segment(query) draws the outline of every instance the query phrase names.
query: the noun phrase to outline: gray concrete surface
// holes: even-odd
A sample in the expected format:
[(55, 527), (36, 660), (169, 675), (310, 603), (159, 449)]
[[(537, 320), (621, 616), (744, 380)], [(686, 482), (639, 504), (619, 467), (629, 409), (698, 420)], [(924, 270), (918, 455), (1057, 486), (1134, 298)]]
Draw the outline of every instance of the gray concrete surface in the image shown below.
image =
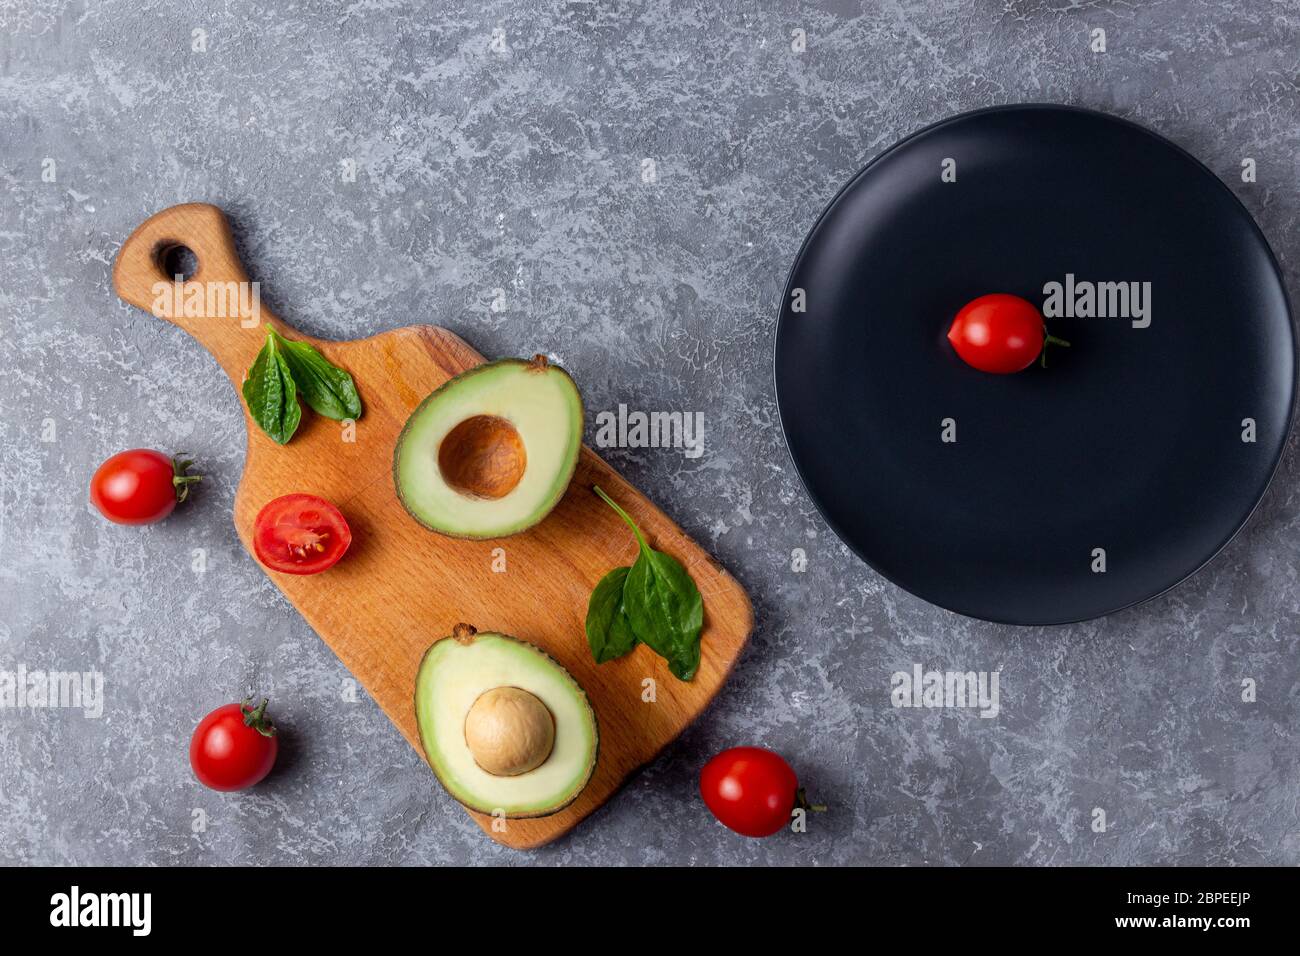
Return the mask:
[[(103, 718), (65, 709), (0, 710), (0, 863), (625, 864), (1244, 864), (1300, 862), (1297, 657), (1300, 477), (1293, 448), (1253, 522), (1210, 567), (1164, 598), (1101, 621), (1049, 630), (996, 627), (942, 612), (884, 582), (845, 550), (817, 516), (789, 464), (774, 408), (769, 359), (777, 298), (796, 249), (820, 209), (855, 169), (898, 138), (949, 113), (1002, 102), (1055, 101), (1101, 108), (1158, 129), (1218, 171), (1255, 215), (1281, 260), (1294, 301), (1300, 249), (1300, 3), (1287, 2), (831, 2), (822, 4), (409, 2), (168, 4), (5, 1), (0, 7), (0, 404), (0, 669), (102, 670)], [(492, 356), (554, 350), (583, 386), (590, 414), (618, 407), (705, 412), (707, 452), (695, 461), (674, 450), (609, 450), (608, 457), (713, 551), (752, 591), (760, 621), (753, 642), (718, 701), (682, 739), (569, 838), (528, 855), (486, 841), (368, 699), (342, 700), (345, 670), (242, 551), (228, 517), (246, 443), (238, 400), (214, 362), (180, 331), (116, 300), (108, 279), (117, 244), (149, 213), (192, 199), (222, 204), (270, 306), (305, 332), (351, 339), (409, 322), (443, 323)], [(830, 811), (803, 833), (746, 841), (715, 825), (695, 795), (697, 769), (718, 748), (748, 741), (783, 750)], [(185, 761), (188, 736), (200, 715), (248, 688), (269, 694), (286, 735), (281, 767), (256, 792), (225, 797), (197, 787)], [(209, 477), (192, 504), (158, 527), (126, 529), (104, 523), (84, 501), (88, 475), (108, 453), (138, 445), (192, 451)], [(889, 676), (913, 666), (1000, 672), (1001, 714), (892, 709)], [(1239, 182), (1241, 157), (1258, 160), (1258, 183)], [(191, 571), (192, 548), (207, 549), (207, 572)], [(1095, 27), (1107, 31), (1107, 53), (1088, 49)], [(793, 548), (806, 550), (807, 571), (791, 570)], [(806, 30), (806, 51), (791, 50), (793, 30)]]

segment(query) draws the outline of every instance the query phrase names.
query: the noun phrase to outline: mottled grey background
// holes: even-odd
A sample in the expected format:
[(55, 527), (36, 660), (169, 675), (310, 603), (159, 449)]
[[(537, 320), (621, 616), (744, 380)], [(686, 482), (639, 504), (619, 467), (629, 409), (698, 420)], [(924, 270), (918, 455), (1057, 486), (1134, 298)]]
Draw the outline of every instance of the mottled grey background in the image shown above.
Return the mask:
[[(0, 402), (0, 668), (103, 669), (109, 698), (102, 721), (59, 710), (0, 713), (0, 861), (42, 863), (1043, 864), (1300, 862), (1297, 645), (1298, 471), (1293, 448), (1250, 527), (1206, 570), (1165, 598), (1099, 622), (1045, 630), (991, 626), (940, 611), (884, 582), (845, 550), (821, 522), (791, 469), (778, 425), (769, 367), (774, 317), (786, 270), (816, 214), (858, 167), (898, 138), (959, 110), (1018, 101), (1058, 101), (1103, 109), (1148, 125), (1200, 156), (1243, 199), (1274, 246), (1295, 300), (1300, 246), (1300, 3), (1286, 2), (839, 2), (783, 6), (742, 3), (301, 3), (5, 2), (0, 9)], [(446, 325), (491, 356), (554, 350), (582, 385), (590, 414), (618, 406), (706, 411), (707, 454), (694, 462), (671, 450), (613, 451), (608, 456), (748, 585), (760, 619), (753, 641), (717, 702), (681, 740), (568, 838), (532, 855), (496, 848), (463, 814), (371, 701), (342, 702), (343, 668), (241, 549), (228, 518), (246, 442), (240, 408), (220, 369), (186, 334), (116, 300), (108, 276), (118, 244), (142, 218), (171, 203), (217, 202), (231, 213), (245, 260), (273, 309), (305, 332), (352, 339), (413, 321)], [(782, 750), (830, 811), (805, 834), (746, 841), (715, 825), (694, 793), (698, 768), (716, 749), (749, 741)], [(224, 796), (197, 787), (186, 763), (187, 736), (202, 713), (252, 687), (270, 695), (287, 736), (281, 768), (253, 793)], [(193, 451), (208, 476), (193, 503), (159, 526), (133, 530), (104, 523), (84, 501), (88, 475), (108, 453), (138, 445)], [(1001, 671), (1002, 715), (892, 710), (889, 676), (912, 666)], [(1259, 183), (1239, 182), (1241, 157), (1258, 159)], [(193, 547), (209, 549), (208, 573), (190, 571)], [(1088, 50), (1092, 27), (1106, 29), (1108, 53)], [(1240, 701), (1243, 677), (1258, 682), (1258, 702)], [(342, 159), (360, 164), (356, 183), (340, 181)], [(791, 571), (793, 548), (807, 549), (808, 572)], [(208, 812), (208, 832), (190, 832), (194, 808)], [(1105, 808), (1109, 830), (1090, 830), (1092, 808)], [(659, 182), (640, 181), (645, 157), (656, 160)], [(507, 290), (507, 311), (490, 310), (493, 288)], [(207, 31), (207, 53), (191, 51), (193, 29)], [(807, 31), (807, 52), (791, 51), (793, 29)], [(57, 183), (41, 181), (43, 159), (57, 163)], [(509, 51), (488, 48), (499, 26)]]

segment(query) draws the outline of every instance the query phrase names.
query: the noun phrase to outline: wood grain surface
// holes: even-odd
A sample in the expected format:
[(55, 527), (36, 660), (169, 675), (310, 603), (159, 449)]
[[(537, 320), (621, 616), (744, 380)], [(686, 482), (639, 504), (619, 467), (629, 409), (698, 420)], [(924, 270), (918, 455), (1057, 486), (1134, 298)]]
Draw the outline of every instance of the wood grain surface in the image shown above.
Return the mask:
[[(234, 525), (249, 554), (254, 518), (266, 501), (294, 491), (329, 498), (343, 511), (355, 535), (350, 551), (336, 567), (313, 577), (266, 572), (421, 755), (412, 700), (416, 670), (424, 650), (460, 621), (534, 642), (563, 664), (586, 690), (597, 715), (601, 743), (595, 775), (579, 798), (562, 812), (539, 819), (499, 821), (471, 814), (496, 841), (515, 848), (535, 848), (569, 831), (682, 732), (718, 692), (748, 639), (753, 623), (751, 604), (741, 586), (655, 506), (585, 446), (567, 494), (550, 516), (531, 530), (509, 538), (478, 542), (453, 539), (425, 530), (406, 514), (396, 496), (391, 473), (393, 447), (404, 422), (421, 400), (450, 377), (485, 360), (456, 334), (433, 326), (408, 326), (360, 340), (327, 342), (293, 331), (266, 309), (242, 310), (224, 283), (248, 283), (226, 219), (215, 205), (189, 204), (168, 208), (147, 220), (124, 242), (114, 266), (113, 285), (124, 300), (184, 328), (214, 356), (236, 387), (229, 400), (244, 404), (238, 390), (271, 325), (288, 337), (312, 342), (329, 360), (352, 373), (365, 407), (349, 442), (342, 424), (304, 410), (302, 425), (288, 446), (275, 445), (247, 416), (248, 451), (234, 506)], [(585, 641), (584, 622), (589, 592), (605, 573), (636, 558), (634, 538), (616, 514), (590, 491), (598, 483), (630, 512), (654, 546), (682, 560), (703, 593), (705, 613), (701, 667), (692, 683), (676, 681), (662, 659), (643, 647), (619, 661), (596, 666)], [(195, 253), (198, 268), (167, 302), (163, 261), (171, 249), (183, 246)], [(505, 549), (506, 572), (492, 571), (496, 548)], [(654, 679), (655, 701), (643, 700), (645, 679)], [(366, 767), (356, 767), (357, 787), (367, 784)]]

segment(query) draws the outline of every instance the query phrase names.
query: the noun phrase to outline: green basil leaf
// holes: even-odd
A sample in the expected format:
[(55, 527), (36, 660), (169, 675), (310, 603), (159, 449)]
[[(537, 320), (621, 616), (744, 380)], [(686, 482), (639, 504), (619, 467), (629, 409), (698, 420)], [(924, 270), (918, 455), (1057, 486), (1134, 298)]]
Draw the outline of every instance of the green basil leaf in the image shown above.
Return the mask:
[(641, 553), (623, 581), (622, 607), (635, 638), (666, 659), (673, 674), (683, 681), (690, 681), (697, 672), (700, 660), (700, 638), (703, 621), (703, 604), (700, 592), (684, 566), (674, 558), (649, 546), (640, 530), (631, 517), (599, 488), (593, 490), (620, 515), (636, 536)]
[(354, 382), (350, 374), (326, 360), (316, 348), (307, 342), (287, 340), (272, 330), (270, 334), (276, 338), (279, 352), (289, 367), (296, 386), (303, 400), (317, 413), (334, 420), (357, 419), (362, 415), (362, 405)]
[(279, 444), (285, 444), (293, 437), (301, 418), (301, 411), (293, 378), (287, 364), (277, 348), (272, 332), (258, 354), (242, 386), (242, 392), (253, 419), (266, 434)]
[(600, 663), (619, 658), (628, 653), (635, 647), (637, 640), (626, 615), (623, 605), (624, 583), (630, 569), (626, 567), (618, 567), (609, 572), (598, 584), (591, 594), (586, 620), (586, 634), (595, 662)]

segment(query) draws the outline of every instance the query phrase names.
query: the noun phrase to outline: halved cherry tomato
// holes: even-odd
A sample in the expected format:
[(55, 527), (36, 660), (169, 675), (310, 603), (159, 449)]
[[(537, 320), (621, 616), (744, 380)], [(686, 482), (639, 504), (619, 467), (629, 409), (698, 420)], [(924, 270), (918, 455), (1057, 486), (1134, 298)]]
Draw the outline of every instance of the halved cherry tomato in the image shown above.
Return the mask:
[(185, 474), (191, 462), (180, 456), (171, 458), (160, 452), (147, 449), (133, 449), (111, 456), (95, 471), (90, 484), (90, 500), (105, 518), (116, 523), (134, 525), (153, 523), (166, 517), (187, 497), (190, 485), (201, 480), (201, 476)]
[(287, 573), (303, 575), (319, 573), (334, 565), (348, 549), (352, 538), (349, 526), (337, 507), (324, 499), (310, 494), (294, 493), (274, 499), (262, 508), (254, 523), (254, 551), (259, 561), (270, 569)]
[(1009, 294), (997, 293), (978, 297), (965, 305), (957, 314), (949, 330), (947, 337), (957, 353), (966, 363), (979, 370), (995, 374), (1007, 374), (1022, 371), (1044, 354), (1047, 343), (1068, 346), (1068, 342), (1048, 334), (1038, 308), (1023, 298)]

